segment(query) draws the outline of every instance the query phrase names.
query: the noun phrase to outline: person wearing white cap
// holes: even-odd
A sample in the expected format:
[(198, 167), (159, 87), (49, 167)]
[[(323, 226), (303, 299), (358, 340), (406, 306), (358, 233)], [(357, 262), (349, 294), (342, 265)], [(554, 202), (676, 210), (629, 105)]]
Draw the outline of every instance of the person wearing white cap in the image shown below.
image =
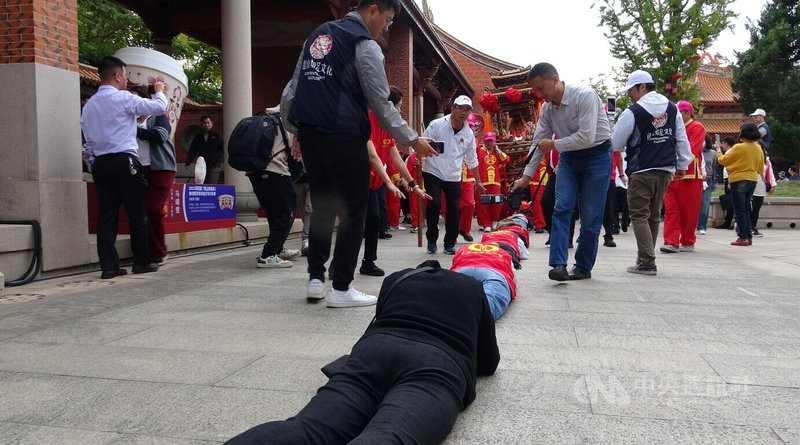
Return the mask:
[(766, 114), (764, 110), (759, 108), (750, 114), (754, 123), (756, 124), (760, 134), (761, 134), (761, 144), (765, 149), (769, 150), (771, 142), (771, 136), (768, 124), (765, 122), (765, 118)]
[[(538, 63), (528, 73), (528, 82), (536, 95), (545, 99), (532, 141), (530, 160), (525, 167), (523, 176), (514, 183), (512, 192), (529, 186), (535, 171), (545, 153), (554, 150), (559, 151), (559, 161), (555, 188), (556, 198), (553, 216), (549, 263), (552, 268), (547, 274), (550, 279), (557, 281), (589, 279), (596, 259), (611, 166), (611, 127), (598, 94), (590, 87), (562, 82), (555, 67), (548, 63)], [(575, 254), (575, 266), (568, 272), (566, 267), (568, 258), (569, 226), (578, 196), (581, 225), (578, 247)], [(554, 134), (560, 138), (554, 141)]]
[(660, 211), (667, 188), (672, 178), (682, 178), (692, 159), (692, 155), (683, 120), (676, 105), (655, 91), (655, 84), (651, 75), (644, 71), (638, 70), (630, 74), (620, 94), (626, 93), (634, 104), (621, 114), (612, 134), (612, 143), (615, 151), (626, 151), (626, 173), (629, 178), (627, 198), (631, 223), (637, 243), (637, 259), (635, 265), (627, 268), (630, 273), (649, 275), (657, 275), (657, 268), (655, 262), (655, 243), (658, 237), (660, 217)]
[[(472, 130), (466, 121), (472, 109), (472, 100), (463, 94), (454, 99), (450, 114), (430, 122), (423, 135), (443, 143), (444, 148), (439, 156), (426, 159), (422, 168), (425, 190), (432, 198), (426, 205), (426, 237), (428, 242), (427, 249), (428, 253), (436, 253), (439, 233), (438, 224), (441, 207), (441, 192), (444, 192), (446, 209), (445, 222), (445, 233), (443, 241), (443, 251), (451, 256), (455, 254), (455, 245), (459, 232), (459, 223), (460, 213), (459, 204), (461, 192), (462, 164), (464, 160), (475, 178), (479, 177), (475, 137)], [(484, 187), (476, 181), (476, 188), (484, 194)]]

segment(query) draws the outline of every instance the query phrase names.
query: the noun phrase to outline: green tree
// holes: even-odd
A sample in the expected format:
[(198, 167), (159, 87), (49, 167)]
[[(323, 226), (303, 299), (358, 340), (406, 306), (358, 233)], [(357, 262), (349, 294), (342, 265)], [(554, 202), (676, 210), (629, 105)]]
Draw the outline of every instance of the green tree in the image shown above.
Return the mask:
[[(78, 0), (79, 61), (96, 67), (103, 57), (114, 53), (121, 48), (131, 46), (152, 48), (153, 35), (142, 19), (135, 13), (108, 0)], [(217, 48), (194, 39), (184, 34), (180, 34), (172, 40), (172, 56), (181, 62), (188, 79), (189, 95), (193, 100), (202, 103), (217, 102), (221, 101), (221, 53)]]
[(733, 83), (733, 90), (738, 94), (740, 106), (746, 110), (761, 108), (767, 110), (767, 119), (773, 141), (770, 148), (770, 155), (773, 159), (800, 160), (800, 147), (797, 143), (800, 139), (800, 7), (797, 0), (771, 0), (764, 8), (758, 23), (749, 25), (750, 37), (750, 49), (737, 54), (738, 62), (734, 68)]
[(197, 102), (202, 103), (221, 102), (222, 70), (221, 50), (192, 38), (184, 34), (180, 34), (172, 39), (172, 56), (183, 63), (183, 67), (188, 79), (190, 97)]
[[(600, 14), (600, 24), (606, 28), (605, 36), (610, 40), (612, 55), (623, 61), (623, 68), (626, 73), (639, 69), (644, 69), (651, 73), (656, 81), (658, 90), (668, 96), (677, 99), (686, 99), (696, 103), (700, 95), (692, 80), (698, 66), (698, 51), (712, 43), (729, 24), (730, 19), (736, 16), (727, 6), (734, 0), (595, 0), (591, 7), (597, 6)], [(665, 88), (667, 84), (675, 86), (669, 92)]]
[(124, 47), (133, 46), (152, 47), (152, 34), (138, 15), (108, 0), (78, 0), (78, 21), (79, 57), (80, 62), (95, 66), (97, 66), (103, 57), (112, 54), (117, 50)]

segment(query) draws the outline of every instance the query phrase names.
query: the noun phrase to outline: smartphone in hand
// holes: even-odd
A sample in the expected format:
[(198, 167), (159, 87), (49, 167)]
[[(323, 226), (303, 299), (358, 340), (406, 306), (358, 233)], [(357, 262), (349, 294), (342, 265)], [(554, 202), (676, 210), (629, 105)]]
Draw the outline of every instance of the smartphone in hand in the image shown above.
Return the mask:
[(438, 152), (439, 154), (444, 153), (444, 142), (442, 141), (432, 141), (431, 144), (432, 148)]

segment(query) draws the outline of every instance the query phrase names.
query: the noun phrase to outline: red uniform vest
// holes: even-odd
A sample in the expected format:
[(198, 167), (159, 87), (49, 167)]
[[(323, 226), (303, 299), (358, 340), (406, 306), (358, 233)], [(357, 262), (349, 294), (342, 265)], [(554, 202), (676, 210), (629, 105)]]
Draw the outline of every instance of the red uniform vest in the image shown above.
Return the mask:
[(458, 249), (453, 259), (451, 268), (450, 270), (456, 271), (461, 268), (474, 267), (487, 268), (496, 272), (505, 278), (511, 291), (511, 299), (514, 300), (516, 296), (516, 286), (513, 269), (511, 255), (494, 244), (474, 243), (465, 246)]
[[(375, 146), (376, 151), (384, 166), (386, 166), (389, 159), (389, 151), (391, 147), (395, 146), (396, 142), (380, 125), (379, 121), (371, 109), (369, 112), (369, 119), (371, 127), (371, 132), (370, 139)], [(370, 190), (375, 190), (379, 189), (383, 182), (379, 173), (374, 170), (371, 165), (370, 170)], [(343, 159), (342, 162), (348, 162)]]

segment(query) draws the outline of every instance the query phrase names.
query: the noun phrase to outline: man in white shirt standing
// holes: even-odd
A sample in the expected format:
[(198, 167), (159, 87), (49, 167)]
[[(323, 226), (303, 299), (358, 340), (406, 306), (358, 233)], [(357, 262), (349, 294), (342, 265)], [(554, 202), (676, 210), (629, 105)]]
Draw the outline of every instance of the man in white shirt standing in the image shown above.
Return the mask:
[(150, 263), (146, 224), (145, 195), (147, 184), (138, 155), (138, 145), (136, 139), (137, 115), (164, 115), (168, 103), (162, 82), (155, 82), (153, 99), (145, 99), (126, 91), (127, 85), (126, 64), (116, 57), (105, 57), (98, 68), (101, 84), (96, 94), (89, 99), (84, 108), (81, 118), (81, 127), (86, 141), (84, 146), (92, 166), (92, 175), (95, 183), (99, 209), (97, 231), (97, 250), (102, 271), (101, 278), (108, 279), (127, 274), (127, 270), (119, 268), (119, 260), (115, 245), (117, 234), (118, 212), (120, 204), (124, 205), (128, 216), (133, 262), (132, 272), (136, 274), (158, 271), (158, 266)]
[[(475, 178), (479, 177), (475, 137), (466, 121), (472, 109), (472, 102), (469, 97), (462, 95), (455, 99), (451, 109), (451, 114), (430, 122), (423, 135), (444, 143), (444, 149), (439, 156), (426, 159), (422, 169), (426, 192), (432, 197), (426, 208), (426, 237), (428, 242), (427, 251), (432, 254), (436, 252), (439, 233), (438, 224), (441, 207), (441, 192), (444, 192), (446, 201), (445, 234), (443, 242), (444, 253), (451, 255), (455, 254), (455, 245), (459, 231), (458, 227), (460, 214), (459, 203), (461, 192), (462, 164), (464, 160)], [(477, 181), (476, 186), (482, 194), (484, 187)]]
[(639, 70), (630, 74), (625, 87), (620, 93), (626, 93), (634, 104), (623, 112), (613, 130), (612, 143), (615, 151), (626, 151), (626, 172), (629, 178), (628, 187), (628, 204), (631, 223), (637, 243), (637, 259), (635, 265), (627, 268), (627, 272), (644, 275), (657, 275), (654, 246), (659, 233), (660, 211), (669, 183), (673, 178), (678, 179), (683, 177), (693, 157), (682, 117), (677, 107), (664, 96), (656, 92), (652, 76), (647, 72)]

